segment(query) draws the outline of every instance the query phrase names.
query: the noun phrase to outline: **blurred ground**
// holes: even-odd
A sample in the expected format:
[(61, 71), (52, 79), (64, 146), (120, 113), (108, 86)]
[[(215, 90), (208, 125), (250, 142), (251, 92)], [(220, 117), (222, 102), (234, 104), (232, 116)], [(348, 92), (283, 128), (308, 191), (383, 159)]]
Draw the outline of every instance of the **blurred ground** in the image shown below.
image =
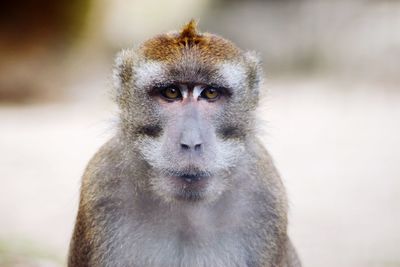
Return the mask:
[[(400, 96), (399, 92), (378, 84), (373, 85), (341, 83), (324, 80), (285, 79), (267, 82), (268, 93), (263, 108), (259, 111), (264, 121), (262, 137), (273, 156), (286, 184), (291, 204), (290, 221), (290, 231), (305, 266), (329, 266), (355, 267), (378, 266), (400, 266), (400, 233), (398, 229), (400, 222), (400, 169), (398, 152), (400, 148)], [(70, 91), (77, 92), (67, 101), (55, 104), (20, 107), (0, 106), (0, 178), (8, 181), (0, 186), (0, 266), (61, 266), (64, 261), (77, 207), (80, 177), (87, 162), (96, 150), (112, 133), (113, 117), (116, 108), (109, 100), (106, 78), (82, 84)], [(89, 84), (96, 91), (96, 95), (79, 93)]]

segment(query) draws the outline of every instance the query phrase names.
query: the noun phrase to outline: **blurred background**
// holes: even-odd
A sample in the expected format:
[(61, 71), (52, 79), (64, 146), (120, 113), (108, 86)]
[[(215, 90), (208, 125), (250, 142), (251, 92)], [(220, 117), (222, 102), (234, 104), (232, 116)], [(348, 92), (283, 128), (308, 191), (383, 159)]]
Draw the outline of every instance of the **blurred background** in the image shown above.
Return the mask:
[(2, 3), (0, 11), (0, 266), (65, 266), (67, 251), (77, 209), (80, 181), (85, 166), (92, 155), (113, 133), (117, 110), (111, 99), (111, 68), (115, 53), (122, 48), (135, 46), (155, 34), (179, 28), (191, 18), (198, 18), (200, 30), (218, 33), (230, 39), (245, 49), (260, 51), (266, 71), (263, 102), (257, 113), (263, 121), (260, 137), (272, 154), (285, 182), (290, 200), (290, 234), (305, 266), (345, 267), (400, 266), (400, 0), (273, 0), (265, 1), (215, 0), (147, 0), (68, 0), (17, 0)]

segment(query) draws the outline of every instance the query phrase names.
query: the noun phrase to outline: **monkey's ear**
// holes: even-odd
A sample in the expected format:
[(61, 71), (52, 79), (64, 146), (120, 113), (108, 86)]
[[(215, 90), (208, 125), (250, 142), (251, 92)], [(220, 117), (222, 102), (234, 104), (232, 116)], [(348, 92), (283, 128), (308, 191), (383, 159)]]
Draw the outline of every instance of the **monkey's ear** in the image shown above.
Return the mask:
[(133, 67), (134, 53), (132, 49), (124, 49), (118, 53), (115, 59), (113, 74), (114, 87), (118, 90), (123, 89), (122, 87), (126, 86), (127, 85), (132, 81), (133, 71)]
[(120, 102), (124, 95), (128, 93), (130, 89), (133, 84), (133, 67), (135, 55), (133, 49), (125, 49), (120, 52), (116, 55), (113, 71), (113, 86), (116, 93), (116, 98), (117, 102)]
[(259, 89), (263, 81), (263, 73), (261, 60), (259, 54), (254, 51), (248, 51), (244, 53), (244, 57), (247, 65), (249, 69), (249, 73), (248, 77), (249, 87), (253, 90), (251, 91), (255, 92), (257, 95), (260, 89)]

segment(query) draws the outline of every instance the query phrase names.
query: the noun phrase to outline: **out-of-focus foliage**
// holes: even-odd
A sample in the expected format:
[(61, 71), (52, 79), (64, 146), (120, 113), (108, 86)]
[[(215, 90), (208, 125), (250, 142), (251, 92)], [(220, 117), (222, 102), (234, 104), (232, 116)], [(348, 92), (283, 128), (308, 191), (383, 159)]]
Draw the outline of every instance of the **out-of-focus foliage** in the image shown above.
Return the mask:
[(89, 0), (81, 1), (77, 0), (63, 1), (41, 0), (37, 1), (31, 0), (18, 0), (14, 1), (7, 1), (3, 3), (0, 12), (0, 26), (2, 47), (12, 50), (23, 49), (29, 49), (30, 46), (34, 46), (40, 43), (45, 43), (52, 44), (65, 42), (72, 38), (77, 36), (82, 29), (85, 23), (85, 19), (89, 8)]
[(5, 1), (0, 8), (0, 101), (11, 101), (15, 102), (28, 101), (37, 98), (60, 94), (60, 76), (63, 58), (66, 52), (79, 37), (85, 25), (90, 5), (90, 0), (60, 0), (56, 1), (46, 0), (35, 1), (31, 0)]

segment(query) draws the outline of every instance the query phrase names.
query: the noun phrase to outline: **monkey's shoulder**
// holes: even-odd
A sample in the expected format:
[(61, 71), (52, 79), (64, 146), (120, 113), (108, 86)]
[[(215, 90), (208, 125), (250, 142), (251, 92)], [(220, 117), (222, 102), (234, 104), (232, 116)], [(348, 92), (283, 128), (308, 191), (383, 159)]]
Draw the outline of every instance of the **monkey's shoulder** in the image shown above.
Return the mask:
[(270, 206), (272, 202), (275, 205), (274, 210), (278, 209), (282, 211), (282, 215), (285, 214), (287, 207), (287, 201), (286, 192), (279, 173), (275, 165), (272, 157), (264, 145), (259, 139), (255, 138), (248, 146), (248, 153), (250, 160), (248, 166), (250, 175), (249, 176), (253, 175), (254, 183), (258, 183), (258, 187), (252, 187), (249, 189), (259, 193), (260, 196), (266, 196), (265, 202)]
[(275, 181), (280, 179), (279, 173), (275, 166), (273, 159), (269, 152), (263, 143), (257, 138), (248, 143), (247, 148), (248, 155), (250, 159), (251, 164), (249, 164), (251, 169), (262, 178), (266, 178), (270, 180), (272, 179)]
[(86, 167), (83, 177), (83, 183), (88, 182), (93, 177), (105, 172), (110, 171), (112, 167), (114, 162), (118, 160), (116, 159), (117, 154), (116, 147), (117, 147), (115, 138), (111, 138), (111, 139), (101, 146), (97, 152), (93, 155)]
[[(90, 160), (83, 174), (81, 188), (81, 198), (89, 201), (93, 203), (98, 202), (104, 202), (104, 199), (118, 199), (127, 194), (125, 191), (132, 187), (126, 173), (133, 176), (140, 175), (135, 173), (138, 168), (134, 168), (137, 164), (131, 160), (133, 157), (126, 155), (126, 150), (117, 137), (113, 137), (100, 148)], [(128, 162), (129, 159), (132, 162)]]

